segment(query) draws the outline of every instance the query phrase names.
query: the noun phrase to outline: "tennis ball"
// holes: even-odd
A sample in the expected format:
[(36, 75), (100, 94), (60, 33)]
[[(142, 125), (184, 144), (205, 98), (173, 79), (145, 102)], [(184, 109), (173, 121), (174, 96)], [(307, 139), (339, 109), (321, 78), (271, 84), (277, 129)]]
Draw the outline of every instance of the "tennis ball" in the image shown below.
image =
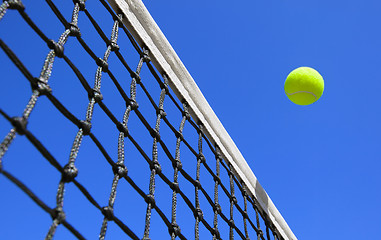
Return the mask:
[(320, 98), (323, 93), (324, 89), (324, 81), (321, 75), (317, 71), (312, 68), (308, 67), (299, 67), (291, 72), (287, 77), (284, 85), (284, 89), (287, 96), (293, 103), (300, 105), (307, 105), (311, 104), (315, 102)]

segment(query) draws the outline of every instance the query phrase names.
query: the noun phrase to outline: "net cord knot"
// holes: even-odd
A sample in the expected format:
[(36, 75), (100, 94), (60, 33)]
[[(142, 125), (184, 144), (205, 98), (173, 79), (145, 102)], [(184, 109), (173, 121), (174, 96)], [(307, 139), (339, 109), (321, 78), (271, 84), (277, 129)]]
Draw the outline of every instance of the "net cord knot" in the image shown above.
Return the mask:
[(213, 210), (219, 214), (221, 213), (221, 208), (220, 204), (216, 203), (215, 203), (213, 207)]
[(43, 95), (51, 94), (52, 90), (46, 81), (41, 77), (39, 78), (34, 78), (34, 80), (31, 84), (31, 86), (33, 90), (37, 90), (40, 96)]
[(113, 166), (113, 170), (114, 174), (118, 175), (120, 179), (121, 178), (127, 177), (128, 171), (127, 167), (123, 164), (123, 163), (119, 162), (117, 163)]
[(199, 180), (195, 180), (194, 182), (194, 186), (200, 189), (202, 186), (200, 181)]
[(197, 159), (201, 162), (199, 163), (203, 163), (202, 164), (206, 162), (205, 156), (201, 153), (199, 153), (197, 157)]
[(217, 228), (212, 228), (212, 234), (218, 239), (220, 239), (220, 234)]
[(171, 226), (169, 228), (169, 233), (171, 234), (175, 234), (173, 235), (178, 236), (181, 232), (181, 230), (178, 224), (174, 223), (171, 223)]
[(131, 110), (135, 110), (138, 109), (139, 106), (137, 102), (132, 99), (128, 99), (130, 100), (126, 103), (127, 107), (130, 106), (131, 108)]
[(131, 72), (130, 74), (131, 78), (135, 79), (136, 83), (139, 84), (141, 83), (141, 78), (139, 74), (135, 72)]
[(78, 4), (79, 5), (79, 9), (80, 11), (84, 11), (86, 8), (85, 4), (85, 0), (73, 0), (73, 1), (74, 4)]
[(140, 57), (142, 57), (144, 62), (147, 63), (151, 61), (149, 54), (149, 50), (145, 47), (144, 46), (142, 56)]
[(203, 213), (201, 209), (198, 207), (197, 207), (194, 212), (194, 216), (196, 219), (197, 217), (199, 221), (202, 221), (203, 217)]
[(152, 163), (151, 161), (150, 167), (151, 171), (154, 170), (155, 170), (156, 175), (157, 174), (160, 174), (162, 170), (160, 165), (158, 161), (153, 161)]
[(125, 136), (129, 134), (128, 128), (122, 123), (120, 122), (117, 123), (117, 128), (119, 132), (123, 132)]
[(103, 96), (100, 91), (99, 89), (92, 88), (94, 89), (90, 90), (92, 91), (88, 93), (88, 98), (90, 99), (94, 98), (95, 102), (99, 103), (99, 102), (103, 100)]
[(80, 30), (78, 26), (72, 23), (69, 23), (68, 28), (70, 32), (69, 34), (70, 36), (79, 37), (81, 36), (81, 34)]
[(55, 55), (60, 58), (62, 58), (64, 55), (64, 46), (61, 45), (57, 43), (53, 40), (49, 40), (47, 44), (50, 49), (53, 50), (54, 50)]
[(62, 208), (63, 207), (57, 207), (55, 208), (54, 208), (51, 214), (52, 219), (57, 221), (58, 223), (59, 224), (60, 224), (65, 221), (66, 217), (66, 216)]
[(20, 11), (24, 11), (25, 9), (25, 7), (21, 1), (22, 0), (6, 0), (3, 2), (8, 2), (9, 6), (9, 9), (14, 9)]
[(11, 123), (15, 128), (16, 132), (21, 135), (24, 135), (26, 131), (27, 123), (28, 123), (26, 118), (22, 117), (15, 117), (11, 118)]
[(151, 128), (150, 130), (150, 134), (152, 137), (153, 138), (154, 138), (159, 141), (160, 141), (160, 136), (159, 132), (155, 129)]
[(174, 192), (179, 193), (180, 191), (179, 183), (173, 182), (170, 187)]
[(91, 131), (92, 126), (91, 122), (90, 122), (86, 120), (81, 120), (80, 123), (80, 129), (82, 129), (84, 135), (89, 135)]
[(149, 195), (146, 195), (145, 200), (147, 204), (151, 204), (152, 207), (155, 207), (156, 205), (154, 197), (155, 196), (151, 194), (147, 194)]
[(114, 219), (114, 215), (113, 208), (110, 206), (106, 206), (104, 207), (103, 207), (101, 211), (104, 216), (105, 216), (108, 221), (112, 221)]
[(105, 60), (101, 58), (97, 58), (96, 60), (96, 64), (100, 67), (101, 67), (103, 72), (108, 72), (108, 64)]
[(177, 160), (174, 160), (172, 163), (173, 168), (179, 170), (183, 169), (182, 168), (182, 164), (181, 161)]
[(66, 183), (71, 182), (73, 181), (78, 174), (78, 170), (75, 166), (73, 162), (66, 164), (64, 167), (62, 175), (62, 181)]
[(175, 134), (176, 138), (179, 139), (181, 140), (179, 141), (184, 141), (184, 137), (182, 133), (180, 131), (176, 131)]
[(117, 41), (113, 40), (112, 41), (111, 40), (109, 44), (111, 51), (115, 52), (118, 51), (119, 51), (120, 47), (119, 46), (116, 42)]

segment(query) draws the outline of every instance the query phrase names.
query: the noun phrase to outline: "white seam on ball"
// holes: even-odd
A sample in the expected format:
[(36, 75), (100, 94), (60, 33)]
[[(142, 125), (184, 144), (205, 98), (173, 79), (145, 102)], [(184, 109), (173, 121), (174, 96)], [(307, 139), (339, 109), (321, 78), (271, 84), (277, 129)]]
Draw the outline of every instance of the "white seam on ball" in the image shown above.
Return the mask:
[(290, 96), (295, 94), (298, 93), (307, 93), (311, 94), (315, 97), (315, 101), (317, 101), (318, 98), (317, 97), (314, 93), (307, 91), (299, 91), (292, 93), (287, 93), (286, 91), (286, 94)]

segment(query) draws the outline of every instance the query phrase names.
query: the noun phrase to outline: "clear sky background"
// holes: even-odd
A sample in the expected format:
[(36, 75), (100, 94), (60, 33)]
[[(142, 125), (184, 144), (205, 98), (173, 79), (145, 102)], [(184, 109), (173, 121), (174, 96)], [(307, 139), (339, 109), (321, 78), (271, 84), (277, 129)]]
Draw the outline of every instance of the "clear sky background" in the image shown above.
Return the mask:
[[(381, 101), (379, 97), (381, 90), (380, 68), (381, 64), (380, 2), (375, 0), (353, 1), (260, 0), (212, 1), (177, 1), (173, 0), (145, 1), (146, 6), (193, 77), (211, 106), (233, 139), (262, 185), (291, 228), (298, 239), (376, 239), (381, 223), (381, 151)], [(0, 180), (0, 224), (4, 239), (43, 238), (52, 219), (1, 175)], [(13, 173), (25, 183), (51, 207), (55, 207), (55, 196), (59, 175), (46, 161), (37, 161), (41, 156), (25, 138), (19, 136), (4, 158), (4, 168)], [(77, 128), (59, 114), (45, 98), (38, 103), (28, 126), (64, 166)], [(0, 22), (0, 36), (23, 61), (34, 76), (38, 76), (48, 48), (21, 19), (15, 11), (9, 11)], [(289, 72), (300, 66), (309, 66), (319, 71), (325, 80), (325, 91), (319, 101), (309, 106), (298, 106), (288, 100), (283, 89), (284, 81)], [(12, 116), (20, 115), (30, 95), (30, 86), (1, 50), (0, 51), (1, 73), (0, 108)], [(55, 94), (79, 118), (83, 119), (88, 99), (74, 74), (59, 81), (61, 74), (71, 71), (57, 60), (51, 82)], [(113, 172), (103, 175), (97, 172), (97, 178), (86, 178), (109, 165), (97, 162), (97, 149), (86, 139), (79, 156), (93, 156), (91, 164), (79, 160), (77, 168), (90, 169), (89, 175), (84, 171), (77, 177), (102, 204), (106, 206)], [(91, 215), (94, 210), (83, 198), (73, 201), (78, 194), (72, 187), (65, 203), (68, 219), (84, 233), (97, 236), (100, 226), (101, 214)], [(56, 40), (64, 28), (53, 16), (46, 3), (36, 4), (32, 1), (25, 1), (26, 11), (48, 36)], [(103, 143), (110, 153), (116, 154), (116, 130), (109, 120), (103, 128), (95, 127), (104, 124), (99, 109), (94, 125), (96, 136), (111, 136), (114, 141)], [(78, 57), (75, 62), (92, 83), (96, 65), (86, 65), (90, 58), (67, 48), (65, 54)], [(66, 5), (55, 1), (69, 22), (73, 3)], [(10, 124), (0, 117), (0, 138), (9, 132)], [(60, 227), (56, 239), (71, 239), (72, 235)], [(103, 43), (95, 33), (82, 33), (85, 38)], [(118, 230), (111, 225), (108, 240), (120, 236)], [(123, 104), (120, 97), (113, 102), (112, 110), (116, 112)], [(111, 95), (107, 91), (107, 83), (103, 84), (105, 100), (109, 107)], [(127, 211), (134, 211), (134, 205), (120, 204)], [(144, 214), (137, 213), (135, 222), (144, 221)], [(108, 18), (102, 24), (108, 24), (107, 36), (113, 21)], [(118, 197), (126, 201), (130, 198), (119, 191)], [(147, 170), (141, 177), (147, 181), (149, 174)], [(142, 233), (141, 224), (135, 228), (137, 233)], [(24, 232), (17, 228), (22, 221)], [(98, 22), (103, 15), (95, 13)], [(80, 211), (88, 210), (84, 218)], [(145, 211), (144, 205), (136, 211)], [(45, 19), (44, 11), (50, 12)], [(137, 65), (134, 58), (132, 66)], [(88, 0), (89, 10), (92, 3)]]
[[(380, 191), (381, 179), (381, 126), (381, 101), (379, 95), (381, 91), (381, 34), (379, 30), (381, 2), (372, 0), (360, 1), (299, 0), (259, 1), (169, 1), (144, 1), (147, 7), (196, 81), (208, 101), (237, 145), (256, 175), (295, 234), (300, 239), (371, 239), (376, 237), (381, 223)], [(290, 71), (301, 66), (310, 66), (319, 71), (325, 80), (325, 91), (320, 100), (309, 106), (298, 106), (288, 100), (283, 89), (284, 80)]]

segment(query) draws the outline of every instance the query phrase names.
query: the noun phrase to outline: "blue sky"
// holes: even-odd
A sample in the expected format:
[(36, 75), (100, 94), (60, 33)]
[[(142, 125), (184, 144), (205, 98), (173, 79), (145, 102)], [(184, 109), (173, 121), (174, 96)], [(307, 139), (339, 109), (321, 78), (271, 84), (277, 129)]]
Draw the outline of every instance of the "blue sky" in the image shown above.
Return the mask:
[[(381, 182), (380, 124), (381, 116), (380, 100), (381, 84), (379, 71), (381, 63), (380, 1), (304, 1), (300, 0), (254, 1), (184, 1), (164, 0), (160, 1), (144, 1), (148, 9), (172, 45), (245, 158), (298, 239), (372, 239), (376, 237), (381, 223), (381, 194), (379, 190)], [(1, 226), (7, 226), (4, 233), (8, 240), (29, 236), (39, 239), (44, 236), (51, 221), (49, 216), (43, 212), (3, 177), (0, 177), (0, 187), (3, 191), (0, 198), (1, 212), (8, 215), (0, 220)], [(28, 184), (49, 206), (54, 207), (55, 195), (59, 176), (47, 162), (34, 160), (43, 158), (25, 139), (19, 136), (4, 158), (4, 167)], [(46, 99), (41, 99), (28, 126), (58, 159), (63, 165), (66, 161), (77, 128), (59, 115)], [(0, 23), (0, 36), (23, 61), (32, 73), (37, 77), (48, 49), (15, 12), (9, 11)], [(309, 106), (298, 106), (288, 100), (283, 89), (284, 80), (290, 71), (301, 66), (309, 66), (319, 71), (325, 80), (325, 91), (319, 101)], [(2, 81), (0, 107), (11, 116), (20, 115), (29, 97), (30, 88), (27, 82), (0, 50)], [(74, 76), (57, 80), (67, 69), (57, 60), (51, 83), (55, 93), (77, 117), (84, 117), (87, 96)], [(47, 21), (52, 15), (45, 3), (33, 6), (32, 1), (25, 1), (26, 11), (48, 36), (56, 40), (63, 29), (57, 20)], [(111, 171), (90, 180), (85, 173), (77, 177), (102, 203), (106, 205), (112, 177)], [(67, 196), (67, 209), (76, 209), (66, 215), (81, 216), (76, 207), (89, 208), (88, 224), (81, 229), (84, 233), (98, 234), (100, 215), (92, 215), (89, 204), (72, 200), (77, 193)], [(114, 140), (105, 144), (108, 151), (115, 154), (116, 144), (115, 127), (95, 119), (94, 130), (99, 136), (110, 136)], [(96, 68), (86, 64), (85, 57), (77, 53), (78, 59), (76, 63), (92, 83)], [(105, 101), (116, 112), (123, 104), (120, 98), (114, 98), (107, 91), (109, 83), (103, 83)], [(88, 154), (97, 160), (96, 148), (85, 139), (79, 158)], [(94, 170), (108, 167), (105, 163), (94, 161), (90, 165), (78, 160), (78, 167)], [(24, 212), (30, 212), (23, 221), (30, 222), (24, 228), (25, 232), (15, 230), (15, 226)], [(9, 124), (1, 117), (0, 122), (1, 139), (9, 130)], [(69, 239), (70, 234), (59, 229), (57, 239)], [(71, 9), (71, 0), (69, 6), (56, 2), (60, 9)], [(41, 16), (36, 10), (49, 12), (49, 17)], [(11, 27), (11, 21), (19, 21), (18, 28)], [(76, 53), (68, 49), (64, 51), (69, 56)], [(120, 198), (127, 201), (129, 197), (120, 193)], [(99, 24), (110, 26), (109, 19)], [(63, 15), (70, 20), (70, 10)], [(148, 180), (149, 171), (141, 176)], [(83, 220), (72, 220), (79, 225)], [(135, 211), (130, 205), (126, 211)], [(95, 13), (98, 20), (103, 15)], [(139, 215), (139, 219), (144, 221), (144, 215)], [(141, 168), (139, 164), (130, 168)], [(93, 41), (102, 42), (94, 37)], [(69, 91), (73, 97), (67, 97)]]
[[(176, 1), (144, 1), (147, 7), (185, 64), (214, 110), (234, 140), (256, 175), (296, 235), (300, 239), (354, 239), (359, 235), (363, 240), (376, 237), (381, 222), (379, 205), (381, 194), (378, 190), (381, 184), (380, 163), (381, 110), (379, 94), (381, 90), (380, 76), (381, 56), (381, 34), (378, 30), (381, 16), (378, 12), (381, 6), (380, 1), (281, 1), (194, 1), (190, 2)], [(298, 106), (289, 101), (284, 93), (283, 84), (288, 72), (299, 66), (309, 66), (319, 70), (325, 81), (325, 91), (320, 100), (309, 106)]]

